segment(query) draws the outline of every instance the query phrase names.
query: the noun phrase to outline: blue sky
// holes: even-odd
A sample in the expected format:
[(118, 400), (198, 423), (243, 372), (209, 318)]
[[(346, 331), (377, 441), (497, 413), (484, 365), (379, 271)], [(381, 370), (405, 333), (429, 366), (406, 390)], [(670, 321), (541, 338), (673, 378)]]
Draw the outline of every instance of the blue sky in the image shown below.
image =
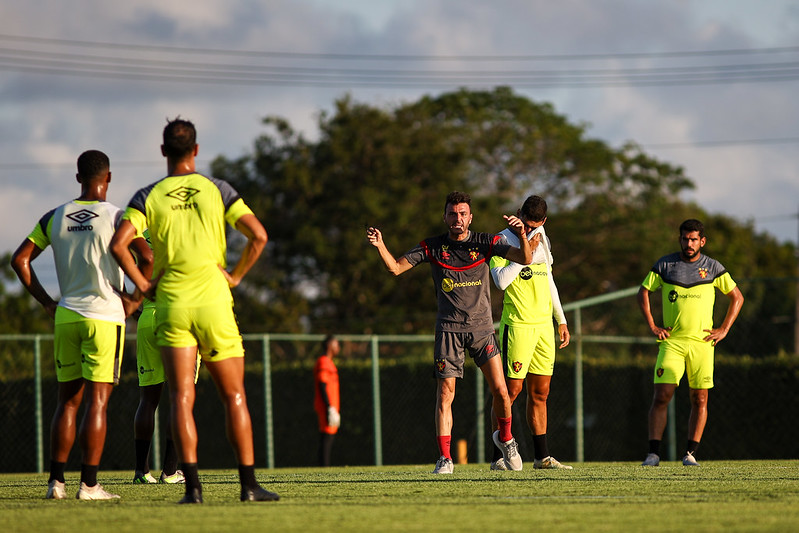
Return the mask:
[[(579, 87), (573, 85), (519, 86), (516, 91), (536, 101), (549, 102), (572, 122), (589, 124), (588, 134), (616, 146), (633, 139), (655, 157), (683, 167), (698, 188), (684, 199), (696, 201), (706, 209), (749, 221), (780, 239), (796, 242), (799, 207), (797, 94), (799, 48), (799, 2), (780, 0), (499, 0), (491, 3), (480, 0), (273, 0), (265, 3), (236, 0), (132, 0), (127, 2), (32, 0), (5, 6), (0, 28), (0, 201), (0, 251), (13, 251), (45, 211), (75, 196), (74, 161), (81, 151), (94, 147), (110, 154), (114, 178), (108, 200), (123, 206), (135, 189), (160, 177), (164, 171), (158, 136), (166, 118), (180, 114), (198, 125), (201, 161), (223, 154), (232, 158), (247, 152), (262, 129), (260, 121), (266, 115), (283, 115), (297, 128), (313, 137), (318, 112), (331, 109), (334, 100), (349, 92), (356, 100), (384, 107), (457, 88), (436, 83), (368, 85), (344, 81), (329, 87), (299, 83), (222, 83), (212, 71), (189, 81), (145, 73), (161, 62), (186, 62), (200, 69), (221, 65), (258, 68), (457, 70), (593, 70), (757, 67), (780, 64), (785, 75), (766, 77), (755, 75), (744, 81)], [(295, 54), (383, 55), (449, 57), (449, 61), (340, 59)], [(482, 62), (467, 59), (476, 56), (542, 56), (538, 60)], [(139, 64), (113, 74), (93, 66), (108, 58), (120, 65)], [(281, 52), (294, 56), (247, 58), (243, 52)], [(739, 55), (687, 55), (679, 53), (745, 50)], [(185, 49), (203, 49), (203, 53), (185, 54)], [(36, 266), (46, 269), (44, 257)]]

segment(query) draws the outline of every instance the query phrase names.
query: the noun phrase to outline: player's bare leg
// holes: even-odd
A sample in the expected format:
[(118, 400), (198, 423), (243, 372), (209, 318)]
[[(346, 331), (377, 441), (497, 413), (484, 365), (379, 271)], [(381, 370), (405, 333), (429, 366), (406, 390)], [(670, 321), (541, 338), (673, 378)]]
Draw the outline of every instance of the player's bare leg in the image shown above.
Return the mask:
[(50, 445), (50, 472), (48, 482), (47, 498), (66, 499), (65, 486), (65, 466), (76, 436), (76, 419), (78, 410), (81, 404), (84, 388), (84, 380), (80, 378), (72, 381), (59, 383), (57, 405), (51, 422)]
[(643, 462), (641, 466), (658, 466), (660, 462), (660, 444), (667, 421), (668, 415), (668, 405), (673, 396), (677, 386), (674, 384), (654, 384), (654, 390), (653, 397), (648, 416), (649, 453)]
[(686, 448), (686, 454), (683, 458), (683, 465), (688, 466), (700, 466), (695, 458), (695, 454), (699, 445), (707, 421), (709, 389), (690, 389), (690, 396), (691, 410), (688, 422), (688, 440)]
[(256, 480), (254, 468), (254, 450), (253, 435), (251, 419), (247, 403), (244, 382), (244, 357), (233, 357), (216, 362), (208, 362), (206, 366), (214, 381), (219, 395), (224, 405), (226, 417), (226, 430), (228, 438), (235, 452), (238, 461), (241, 486), (241, 501), (275, 501), (279, 499), (278, 495), (262, 488)]
[(648, 417), (648, 434), (650, 440), (661, 440), (667, 421), (668, 414), (667, 409), (668, 405), (672, 398), (676, 389), (676, 385), (670, 384), (655, 384), (653, 398)]
[(688, 423), (688, 439), (698, 442), (700, 441), (706, 424), (708, 412), (708, 405), (709, 391), (706, 389), (690, 389), (690, 396), (691, 410)]
[(196, 393), (194, 381), (194, 374), (196, 362), (196, 346), (188, 347), (162, 347), (162, 358), (170, 394), (170, 415), (172, 426), (173, 439), (177, 447), (178, 455), (181, 461), (185, 463), (197, 463), (197, 433), (195, 420), (193, 414)]
[(217, 390), (225, 408), (227, 436), (234, 449), (239, 464), (249, 465), (254, 464), (254, 449), (251, 419), (247, 404), (244, 386), (244, 357), (234, 357), (215, 362), (208, 362), (206, 366), (216, 385)]
[(85, 387), (86, 404), (84, 408), (84, 414), (79, 431), (79, 439), (83, 454), (83, 463), (90, 465), (99, 465), (104, 446), (107, 427), (107, 406), (113, 387), (113, 383), (102, 383), (87, 381)]
[(519, 470), (523, 469), (523, 463), (518, 453), (518, 446), (511, 432), (512, 413), (511, 409), (512, 405), (510, 400), (500, 357), (495, 356), (484, 363), (480, 368), (487, 381), (492, 397), (492, 405), (497, 421), (499, 429), (492, 434), (492, 438), (495, 444), (502, 452), (505, 465), (512, 470)]
[(551, 376), (547, 375), (528, 374), (526, 378), (527, 390), (527, 396), (526, 415), (528, 427), (532, 433), (535, 453), (534, 469), (572, 469), (572, 467), (562, 464), (549, 454), (547, 439), (547, 401), (550, 390)]
[(197, 432), (193, 411), (196, 395), (194, 380), (197, 350), (196, 345), (187, 347), (162, 347), (161, 350), (165, 373), (170, 393), (170, 416), (172, 427), (172, 434), (185, 478), (185, 494), (179, 503), (202, 503), (202, 491), (198, 473), (197, 460)]
[(528, 395), (526, 410), (527, 420), (528, 426), (534, 435), (539, 435), (546, 434), (547, 430), (547, 401), (550, 390), (551, 376), (532, 374), (528, 374), (526, 379)]
[(139, 401), (134, 418), (134, 438), (136, 458), (136, 465), (134, 475), (134, 483), (156, 483), (156, 479), (149, 474), (148, 458), (155, 426), (155, 413), (160, 401), (163, 383), (139, 387)]
[(73, 446), (76, 434), (76, 421), (77, 413), (82, 401), (84, 389), (84, 383), (83, 378), (71, 381), (59, 383), (58, 394), (58, 403), (51, 424), (51, 459), (58, 462), (65, 463)]
[(437, 378), (437, 390), (435, 420), (437, 436), (446, 436), (451, 435), (453, 424), (452, 410), (451, 408), (455, 393), (456, 378)]

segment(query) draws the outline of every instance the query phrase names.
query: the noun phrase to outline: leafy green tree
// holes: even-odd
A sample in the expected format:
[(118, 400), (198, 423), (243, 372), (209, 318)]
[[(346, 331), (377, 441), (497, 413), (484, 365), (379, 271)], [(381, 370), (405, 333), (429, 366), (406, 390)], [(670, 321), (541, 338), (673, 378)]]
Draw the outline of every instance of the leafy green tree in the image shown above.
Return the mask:
[[(220, 157), (213, 165), (214, 175), (234, 183), (265, 224), (270, 235), (267, 256), (239, 295), (248, 302), (237, 309), (244, 328), (290, 331), (303, 329), (390, 332), (431, 331), (435, 310), (434, 294), (425, 269), (415, 269), (398, 281), (385, 274), (378, 258), (364, 238), (366, 224), (381, 227), (390, 250), (399, 256), (422, 238), (443, 232), (443, 199), (450, 190), (464, 190), (473, 194), (474, 231), (498, 231), (505, 226), (501, 213), (514, 212), (526, 195), (536, 192), (547, 198), (554, 219), (570, 216), (594, 228), (603, 222), (607, 225), (598, 241), (584, 231), (574, 243), (581, 248), (561, 256), (578, 259), (595, 251), (611, 256), (606, 242), (630, 214), (653, 207), (668, 210), (666, 198), (692, 186), (681, 169), (652, 159), (632, 144), (615, 151), (601, 141), (585, 137), (585, 125), (573, 125), (546, 104), (536, 104), (504, 87), (489, 91), (458, 91), (385, 110), (353, 102), (348, 96), (338, 101), (333, 115), (320, 114), (318, 140), (311, 141), (296, 133), (285, 120), (271, 116), (263, 121), (270, 131), (256, 140), (253, 153), (232, 162)], [(623, 271), (641, 272), (635, 257), (623, 257)], [(612, 285), (592, 283), (585, 296)], [(628, 229), (630, 236), (638, 235), (639, 226)], [(605, 272), (593, 271), (590, 280)]]

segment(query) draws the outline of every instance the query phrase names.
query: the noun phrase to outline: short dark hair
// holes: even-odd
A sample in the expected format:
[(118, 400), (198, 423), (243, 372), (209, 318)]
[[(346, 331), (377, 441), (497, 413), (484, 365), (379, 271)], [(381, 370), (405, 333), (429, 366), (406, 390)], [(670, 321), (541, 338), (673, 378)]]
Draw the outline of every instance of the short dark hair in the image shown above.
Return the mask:
[(685, 233), (698, 232), (701, 239), (705, 237), (704, 226), (702, 222), (696, 219), (687, 219), (680, 225), (679, 229), (681, 237)]
[(110, 162), (108, 156), (104, 153), (98, 150), (87, 150), (80, 155), (77, 160), (77, 168), (78, 174), (83, 179), (94, 179), (100, 177), (105, 177), (110, 167)]
[(168, 158), (178, 159), (190, 154), (195, 149), (196, 143), (196, 129), (192, 122), (182, 119), (179, 116), (173, 120), (169, 121), (163, 131), (163, 141), (164, 153)]
[(453, 191), (447, 195), (444, 207), (444, 210), (446, 213), (447, 205), (454, 205), (462, 203), (469, 204), (467, 205), (471, 206), (471, 198), (469, 194), (462, 192), (457, 191)]
[(535, 195), (530, 195), (524, 202), (520, 210), (521, 218), (526, 221), (537, 222), (543, 221), (547, 215), (547, 203), (542, 197)]
[(337, 340), (335, 336), (336, 335), (328, 334), (323, 340), (321, 343), (322, 350), (326, 353), (330, 345), (333, 341)]

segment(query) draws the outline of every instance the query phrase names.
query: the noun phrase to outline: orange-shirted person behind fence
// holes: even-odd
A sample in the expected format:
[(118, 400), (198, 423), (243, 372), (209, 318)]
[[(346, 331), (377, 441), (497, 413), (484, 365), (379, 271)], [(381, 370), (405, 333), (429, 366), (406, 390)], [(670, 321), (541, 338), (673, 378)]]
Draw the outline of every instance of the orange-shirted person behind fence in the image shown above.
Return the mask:
[(338, 431), (340, 424), (340, 411), (339, 382), (338, 371), (333, 359), (340, 352), (340, 344), (334, 335), (328, 335), (322, 342), (323, 352), (317, 360), (313, 370), (315, 391), (314, 400), (314, 408), (317, 415), (320, 435), (318, 457), (320, 466), (330, 466), (332, 445), (335, 435)]

